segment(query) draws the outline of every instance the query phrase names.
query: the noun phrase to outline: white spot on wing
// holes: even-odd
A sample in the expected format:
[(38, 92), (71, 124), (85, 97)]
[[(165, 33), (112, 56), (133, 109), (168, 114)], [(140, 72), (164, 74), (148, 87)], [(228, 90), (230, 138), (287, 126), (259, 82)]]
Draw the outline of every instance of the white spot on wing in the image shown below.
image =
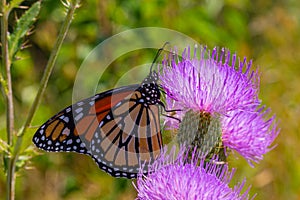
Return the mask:
[(71, 139), (69, 139), (66, 144), (68, 145), (72, 144), (73, 140)]
[(84, 102), (80, 101), (82, 102), (78, 102), (77, 105), (80, 106), (84, 105)]
[(84, 108), (80, 107), (75, 110), (76, 113), (80, 113), (83, 109)]
[(62, 132), (62, 136), (63, 135), (69, 136), (70, 132), (70, 129), (69, 128), (65, 128)]
[(118, 102), (116, 105), (116, 107), (120, 106), (122, 103), (123, 102)]
[(79, 113), (75, 118), (76, 121), (80, 120), (83, 116), (83, 113)]
[(64, 121), (67, 123), (69, 122), (69, 117), (64, 117), (63, 120)]
[(99, 95), (96, 95), (90, 99), (93, 101), (99, 97)]
[(82, 143), (81, 142), (80, 147), (84, 148), (86, 146), (84, 145), (86, 144)]

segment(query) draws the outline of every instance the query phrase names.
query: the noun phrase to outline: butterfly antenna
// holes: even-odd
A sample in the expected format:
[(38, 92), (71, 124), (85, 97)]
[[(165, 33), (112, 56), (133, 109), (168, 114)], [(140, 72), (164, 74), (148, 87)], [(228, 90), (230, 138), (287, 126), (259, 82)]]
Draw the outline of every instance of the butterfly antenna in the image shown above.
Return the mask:
[(154, 64), (159, 56), (160, 56), (161, 53), (164, 49), (166, 45), (170, 45), (170, 43), (169, 42), (165, 42), (167, 43), (163, 43), (165, 44), (158, 50), (152, 63), (150, 69), (150, 75), (152, 73), (152, 69), (154, 65)]

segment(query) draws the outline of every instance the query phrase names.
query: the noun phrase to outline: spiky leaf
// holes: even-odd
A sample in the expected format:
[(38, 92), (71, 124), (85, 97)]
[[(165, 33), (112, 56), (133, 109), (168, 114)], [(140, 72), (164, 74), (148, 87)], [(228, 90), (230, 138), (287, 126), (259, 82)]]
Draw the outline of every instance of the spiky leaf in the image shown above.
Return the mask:
[(40, 9), (40, 2), (36, 2), (22, 15), (20, 19), (18, 19), (15, 27), (13, 33), (10, 35), (9, 40), (9, 55), (11, 60), (13, 60), (14, 57), (17, 52), (21, 49), (22, 45), (23, 38), (30, 29), (36, 18), (39, 13)]

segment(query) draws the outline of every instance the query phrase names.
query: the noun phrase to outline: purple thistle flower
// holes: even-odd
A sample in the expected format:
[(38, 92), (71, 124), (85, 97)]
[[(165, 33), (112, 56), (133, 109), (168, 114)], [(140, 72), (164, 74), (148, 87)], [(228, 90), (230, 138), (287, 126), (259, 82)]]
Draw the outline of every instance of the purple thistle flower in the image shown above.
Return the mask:
[[(196, 58), (196, 49), (194, 58), (190, 58), (190, 50), (189, 49), (183, 53), (181, 62), (178, 58), (173, 58), (171, 62), (171, 67), (167, 67), (168, 63), (164, 62), (164, 66), (163, 71), (160, 77), (161, 81), (161, 84), (169, 97), (176, 101), (178, 107), (184, 107), (197, 111), (202, 110), (211, 113), (218, 112), (216, 113), (225, 114), (229, 111), (240, 109), (241, 110), (260, 104), (257, 95), (259, 79), (257, 72), (251, 71), (251, 61), (248, 65), (245, 58), (243, 62), (239, 62), (238, 70), (235, 69), (236, 54), (232, 55), (232, 64), (230, 64), (230, 54), (229, 50), (226, 55), (224, 49), (219, 59), (218, 57), (217, 48), (214, 49), (210, 58), (206, 59), (204, 57), (205, 51), (202, 52), (200, 60)], [(225, 62), (222, 62), (223, 56), (225, 56)]]
[[(230, 188), (228, 185), (232, 178), (234, 171), (229, 172), (227, 165), (219, 165), (212, 162), (204, 164), (203, 160), (193, 152), (192, 156), (192, 160), (188, 159), (183, 147), (179, 150), (179, 154), (175, 157), (175, 148), (173, 148), (170, 154), (166, 154), (166, 147), (161, 155), (148, 169), (151, 173), (147, 177), (143, 175), (143, 169), (140, 173), (137, 180), (137, 186), (135, 186), (138, 192), (138, 200), (162, 200), (160, 199), (169, 200), (190, 199), (194, 200), (217, 199), (227, 200), (248, 199), (249, 188), (243, 193), (241, 192), (245, 184), (245, 180), (238, 184), (234, 188)], [(196, 163), (200, 163), (199, 167)]]
[[(167, 109), (180, 109), (173, 118), (183, 119), (187, 111), (192, 110), (193, 112), (208, 113), (212, 116), (219, 116), (221, 125), (221, 141), (225, 148), (233, 149), (246, 158), (249, 163), (253, 162), (257, 162), (262, 159), (264, 153), (268, 152), (272, 148), (268, 148), (279, 134), (274, 117), (268, 118), (269, 110), (265, 111), (258, 98), (259, 82), (259, 76), (257, 72), (251, 70), (251, 62), (247, 63), (246, 58), (236, 66), (236, 54), (231, 55), (223, 49), (219, 58), (216, 47), (211, 53), (205, 49), (201, 49), (200, 58), (197, 58), (197, 51), (195, 48), (194, 57), (190, 57), (190, 48), (182, 54), (182, 59), (173, 56), (169, 67), (166, 61), (163, 62), (163, 70), (160, 76), (162, 86), (166, 93), (166, 103)], [(179, 122), (171, 118), (166, 118), (166, 124), (174, 128), (179, 128)], [(205, 53), (208, 53), (209, 57), (205, 57)]]
[(276, 138), (279, 132), (274, 121), (274, 116), (268, 119), (265, 119), (268, 114), (269, 114), (270, 110), (264, 110), (264, 107), (262, 107), (254, 112), (238, 111), (232, 111), (226, 114), (229, 116), (222, 118), (223, 129), (222, 132), (222, 139), (224, 146), (234, 150), (244, 157), (252, 167), (251, 161), (259, 163), (258, 162), (263, 159), (263, 155), (273, 148), (268, 148)]

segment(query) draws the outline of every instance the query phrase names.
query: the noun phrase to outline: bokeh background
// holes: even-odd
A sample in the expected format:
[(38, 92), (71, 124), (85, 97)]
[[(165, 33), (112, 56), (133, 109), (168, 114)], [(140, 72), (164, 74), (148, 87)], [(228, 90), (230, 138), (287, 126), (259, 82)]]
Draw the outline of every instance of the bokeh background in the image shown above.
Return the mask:
[[(58, 111), (72, 103), (72, 89), (77, 70), (83, 60), (94, 47), (110, 36), (129, 29), (148, 26), (169, 28), (184, 33), (210, 48), (216, 46), (227, 47), (241, 57), (247, 56), (248, 60), (253, 58), (254, 68), (258, 67), (261, 74), (260, 97), (265, 105), (272, 109), (272, 113), (276, 114), (281, 133), (275, 142), (277, 146), (274, 150), (266, 154), (263, 160), (253, 168), (249, 166), (245, 160), (235, 155), (231, 160), (230, 165), (237, 168), (233, 183), (247, 178), (246, 186), (251, 186), (250, 195), (257, 194), (256, 199), (300, 199), (300, 127), (299, 123), (300, 107), (300, 0), (244, 0), (240, 1), (234, 0), (177, 0), (171, 1), (163, 0), (141, 1), (103, 0), (88, 0), (81, 3), (62, 48), (42, 102), (34, 118), (33, 126), (25, 135), (24, 148), (32, 146), (31, 139), (37, 127)], [(16, 190), (17, 199), (43, 200), (100, 199), (108, 200), (119, 199), (133, 199), (137, 196), (130, 180), (113, 178), (101, 171), (89, 157), (73, 153), (46, 153), (39, 150), (24, 167), (18, 171)], [(43, 0), (41, 12), (32, 32), (27, 38), (28, 47), (18, 54), (20, 59), (13, 64), (13, 86), (16, 109), (16, 126), (22, 125), (39, 85), (42, 74), (64, 16), (64, 8), (59, 0)], [(116, 60), (105, 73), (101, 84), (104, 89), (112, 88), (120, 77), (133, 66), (151, 62), (156, 50), (142, 50), (133, 52)], [(1, 138), (5, 139), (5, 106), (3, 98), (0, 98), (0, 124)], [(1, 170), (0, 175), (0, 199), (5, 199), (5, 174)], [(34, 1), (25, 1), (29, 6)], [(12, 26), (15, 19), (11, 19)]]

